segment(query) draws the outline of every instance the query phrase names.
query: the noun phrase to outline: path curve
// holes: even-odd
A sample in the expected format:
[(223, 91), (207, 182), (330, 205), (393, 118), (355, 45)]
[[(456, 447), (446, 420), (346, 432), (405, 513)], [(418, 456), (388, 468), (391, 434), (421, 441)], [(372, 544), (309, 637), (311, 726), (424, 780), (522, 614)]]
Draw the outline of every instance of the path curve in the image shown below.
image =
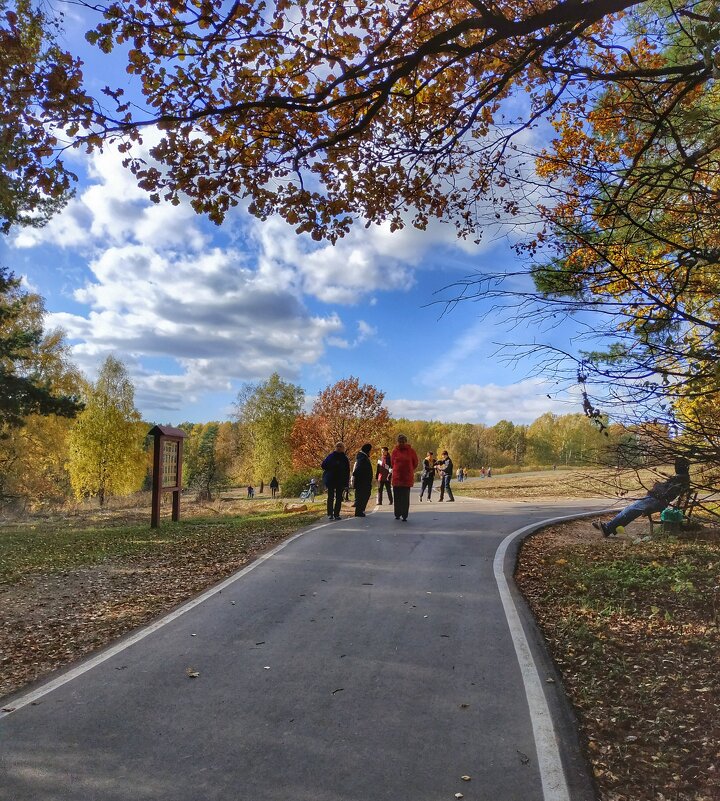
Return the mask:
[(420, 503), (414, 491), (409, 522), (396, 521), (386, 505), (368, 516), (319, 525), (299, 533), (235, 575), (170, 615), (25, 694), (4, 701), (12, 711), (0, 718), (0, 785), (13, 801), (208, 801), (226, 799), (316, 801), (435, 801), (462, 793), (465, 801), (589, 801), (592, 796), (561, 692), (531, 619), (510, 579), (518, 539), (543, 521), (588, 510), (582, 501), (511, 503), (458, 498), (454, 504)]

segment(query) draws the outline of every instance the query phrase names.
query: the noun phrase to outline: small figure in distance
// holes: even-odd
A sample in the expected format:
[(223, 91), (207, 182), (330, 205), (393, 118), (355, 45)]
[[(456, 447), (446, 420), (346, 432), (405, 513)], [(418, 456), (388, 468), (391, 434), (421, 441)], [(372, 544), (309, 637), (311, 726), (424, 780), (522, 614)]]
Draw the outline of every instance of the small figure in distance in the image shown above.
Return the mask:
[(314, 502), (315, 498), (318, 493), (318, 487), (316, 478), (314, 476), (310, 478), (309, 484), (309, 488), (311, 496), (311, 500)]
[(252, 485), (248, 485), (247, 490), (247, 498), (250, 499), (254, 497), (254, 488)]
[(377, 505), (383, 505), (383, 489), (386, 490), (389, 504), (393, 504), (393, 496), (391, 483), (392, 463), (388, 447), (384, 446), (381, 449), (381, 457), (377, 460), (376, 479), (378, 482), (378, 492)]
[(690, 463), (685, 457), (677, 457), (675, 461), (675, 474), (662, 482), (656, 482), (644, 498), (635, 501), (623, 509), (611, 520), (607, 522), (596, 520), (592, 522), (593, 527), (602, 532), (605, 537), (613, 536), (618, 530), (642, 515), (647, 515), (664, 510), (672, 501), (689, 488), (690, 483), (689, 470)]
[(345, 450), (344, 442), (337, 442), (334, 450), (322, 461), (323, 481), (328, 491), (327, 504), (327, 510), (328, 518), (332, 520), (339, 520), (344, 491), (349, 487), (350, 471), (350, 465)]
[(361, 448), (357, 455), (353, 469), (353, 484), (355, 491), (355, 516), (360, 517), (365, 517), (365, 511), (372, 489), (373, 471), (369, 456), (373, 446), (369, 443), (365, 443)]
[(458, 482), (462, 482), (463, 480), (463, 469), (462, 467), (458, 467), (456, 473), (456, 478)]
[(423, 462), (422, 482), (420, 496), (420, 502), (422, 502), (425, 491), (427, 488), (427, 499), (430, 503), (435, 474), (434, 464), (435, 464), (433, 452), (428, 452)]
[(272, 500), (276, 498), (279, 487), (279, 483), (277, 477), (273, 476), (271, 480), (269, 485), (271, 490), (271, 494)]
[(492, 469), (489, 465), (487, 469), (487, 478), (491, 478), (492, 474)]
[(443, 502), (445, 491), (448, 495), (448, 502), (454, 502), (454, 497), (450, 485), (451, 480), (453, 476), (453, 463), (446, 450), (441, 453), (441, 459), (434, 464), (441, 469), (442, 479), (439, 502)]
[(397, 437), (397, 444), (391, 455), (392, 467), (392, 484), (394, 495), (394, 509), (395, 519), (406, 521), (409, 513), (410, 497), (410, 491), (414, 483), (415, 471), (418, 465), (418, 458), (416, 452), (408, 443), (407, 437), (400, 433)]

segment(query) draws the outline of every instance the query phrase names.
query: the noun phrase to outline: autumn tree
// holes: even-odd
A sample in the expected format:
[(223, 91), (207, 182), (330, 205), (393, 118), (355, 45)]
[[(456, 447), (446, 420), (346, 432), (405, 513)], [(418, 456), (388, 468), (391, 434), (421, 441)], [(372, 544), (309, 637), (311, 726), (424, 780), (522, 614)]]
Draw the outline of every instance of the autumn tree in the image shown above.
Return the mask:
[[(26, 507), (62, 503), (72, 494), (67, 467), (69, 433), (73, 423), (71, 418), (61, 415), (36, 413), (25, 416), (20, 426), (7, 426), (0, 440), (0, 503)], [(45, 333), (30, 357), (36, 370), (41, 374), (50, 392), (56, 395), (75, 396), (83, 382), (80, 373), (70, 359), (69, 348), (60, 329)]]
[(292, 456), (290, 438), (297, 417), (301, 412), (304, 402), (304, 392), (301, 387), (282, 380), (278, 373), (273, 373), (267, 381), (254, 384), (246, 384), (240, 391), (235, 405), (237, 418), (249, 440), (248, 462), (244, 467), (244, 472), (254, 481), (269, 481), (273, 475), (288, 475), (292, 466)]
[(383, 404), (385, 394), (372, 385), (360, 383), (356, 377), (341, 380), (323, 390), (316, 398), (309, 414), (299, 414), (292, 430), (291, 437), (293, 464), (296, 469), (306, 469), (317, 468), (329, 452), (334, 449), (336, 442), (343, 441), (351, 459), (365, 442), (371, 442), (376, 446), (385, 441), (388, 434), (390, 420), (388, 411)]
[(93, 102), (82, 87), (83, 78), (80, 59), (64, 50), (58, 43), (63, 15), (52, 10), (49, 5), (28, 0), (0, 0), (0, 233), (7, 233), (13, 224), (37, 226), (44, 224), (70, 197), (76, 177), (61, 158), (61, 149), (68, 143), (61, 138), (76, 136), (82, 127), (86, 131), (93, 121)]
[(402, 433), (407, 436), (409, 442), (421, 458), (429, 451), (437, 452), (439, 445), (443, 440), (449, 424), (438, 421), (410, 420), (406, 418), (391, 419), (389, 434), (384, 441), (378, 444), (383, 445), (388, 445), (392, 452), (398, 434)]
[[(326, 1), (225, 4), (217, 0), (130, 3), (123, 0), (102, 7), (80, 3), (102, 18), (86, 37), (104, 53), (120, 48), (127, 53), (127, 70), (141, 82), (144, 103), (129, 102), (121, 88), (103, 90), (117, 107), (105, 113), (81, 95), (78, 63), (61, 51), (48, 60), (68, 77), (67, 91), (51, 108), (57, 128), (80, 116), (85, 127), (75, 141), (95, 145), (108, 138), (137, 139), (148, 126), (164, 132), (152, 154), (157, 163), (130, 160), (140, 182), (157, 199), (176, 201), (181, 194), (217, 222), (248, 193), (253, 198), (252, 211), (262, 218), (278, 211), (300, 230), (334, 238), (345, 233), (353, 216), (404, 226), (408, 213), (421, 228), (433, 217), (455, 220), (463, 234), (479, 235), (475, 211), (484, 203), (494, 170), (504, 170), (508, 142), (554, 108), (569, 104), (589, 86), (610, 84), (619, 77), (614, 58), (641, 10), (648, 9), (662, 27), (664, 12), (637, 0), (563, 0), (549, 4), (506, 1), (489, 5), (466, 0), (452, 3), (420, 0), (391, 4), (375, 0), (338, 4)], [(704, 60), (692, 66), (666, 67), (663, 78), (683, 86), (710, 77)], [(9, 42), (14, 45), (19, 38), (12, 25), (19, 9), (33, 5), (7, 2)], [(522, 114), (512, 114), (507, 99), (522, 95)], [(29, 90), (30, 106), (42, 108), (42, 97)], [(34, 50), (19, 55), (32, 66), (39, 58)], [(34, 85), (55, 89), (57, 81), (34, 80)], [(620, 74), (648, 69), (628, 63)], [(686, 0), (681, 11), (695, 6)]]
[(96, 382), (88, 386), (85, 410), (79, 415), (70, 435), (70, 452), (68, 466), (73, 490), (78, 498), (97, 497), (102, 507), (109, 495), (126, 495), (138, 490), (142, 485), (147, 467), (144, 443), (147, 426), (142, 424), (140, 415), (134, 404), (134, 387), (122, 362), (109, 355), (103, 364)]
[[(622, 73), (649, 69), (630, 62), (617, 70), (616, 57), (642, 7), (663, 26), (663, 12), (634, 0), (562, 0), (552, 3), (410, 0), (393, 4), (372, 0), (338, 4), (326, 1), (226, 4), (217, 0), (131, 3), (122, 0), (100, 8), (84, 3), (103, 18), (87, 36), (105, 54), (118, 47), (127, 52), (127, 71), (139, 81), (145, 103), (128, 103), (121, 88), (104, 90), (117, 104), (116, 112), (94, 117), (84, 141), (139, 138), (146, 127), (160, 128), (163, 138), (151, 151), (156, 163), (131, 158), (130, 165), (153, 198), (175, 201), (185, 193), (196, 208), (218, 222), (246, 195), (252, 196), (251, 211), (263, 218), (278, 211), (299, 230), (333, 239), (346, 232), (353, 216), (401, 227), (409, 216), (421, 228), (433, 217), (454, 220), (462, 233), (478, 236), (477, 208), (486, 202), (493, 174), (505, 172), (508, 142), (553, 109), (568, 106), (590, 86), (613, 84)], [(711, 74), (703, 58), (693, 65), (664, 65), (658, 75), (680, 87), (707, 80)], [(513, 114), (508, 100), (520, 93), (522, 114)], [(498, 195), (499, 208), (513, 203)], [(695, 6), (686, 0), (680, 10)]]
[(28, 415), (34, 414), (73, 417), (82, 407), (77, 394), (68, 388), (66, 394), (52, 389), (52, 360), (42, 360), (43, 325), (44, 309), (40, 296), (22, 291), (20, 280), (5, 268), (0, 267), (0, 436), (7, 432), (8, 428), (21, 426)]

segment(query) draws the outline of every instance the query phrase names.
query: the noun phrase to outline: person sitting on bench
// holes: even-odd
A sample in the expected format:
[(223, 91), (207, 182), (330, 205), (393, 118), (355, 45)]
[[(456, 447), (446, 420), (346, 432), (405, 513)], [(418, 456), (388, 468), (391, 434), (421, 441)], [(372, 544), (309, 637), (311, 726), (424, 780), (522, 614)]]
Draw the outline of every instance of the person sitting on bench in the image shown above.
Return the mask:
[(649, 516), (656, 512), (662, 512), (671, 502), (689, 489), (689, 461), (682, 456), (675, 459), (675, 474), (662, 482), (656, 482), (645, 497), (634, 502), (623, 509), (610, 522), (593, 521), (592, 525), (606, 537), (614, 535), (619, 527), (623, 527), (637, 518), (643, 515)]

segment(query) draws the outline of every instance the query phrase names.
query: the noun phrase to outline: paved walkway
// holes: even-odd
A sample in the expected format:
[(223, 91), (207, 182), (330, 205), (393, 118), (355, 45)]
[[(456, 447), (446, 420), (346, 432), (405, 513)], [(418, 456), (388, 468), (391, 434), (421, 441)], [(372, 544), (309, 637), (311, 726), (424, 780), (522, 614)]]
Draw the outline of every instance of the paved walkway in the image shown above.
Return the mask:
[(544, 657), (511, 581), (513, 533), (547, 519), (588, 510), (583, 502), (507, 503), (459, 499), (453, 504), (419, 503), (414, 492), (409, 522), (396, 521), (386, 505), (367, 517), (314, 526), (180, 611), (48, 684), (6, 703), (16, 710), (0, 717), (0, 797), (19, 801), (421, 801), (440, 801), (461, 794), (468, 801), (590, 801), (589, 785), (564, 716), (560, 687)]

